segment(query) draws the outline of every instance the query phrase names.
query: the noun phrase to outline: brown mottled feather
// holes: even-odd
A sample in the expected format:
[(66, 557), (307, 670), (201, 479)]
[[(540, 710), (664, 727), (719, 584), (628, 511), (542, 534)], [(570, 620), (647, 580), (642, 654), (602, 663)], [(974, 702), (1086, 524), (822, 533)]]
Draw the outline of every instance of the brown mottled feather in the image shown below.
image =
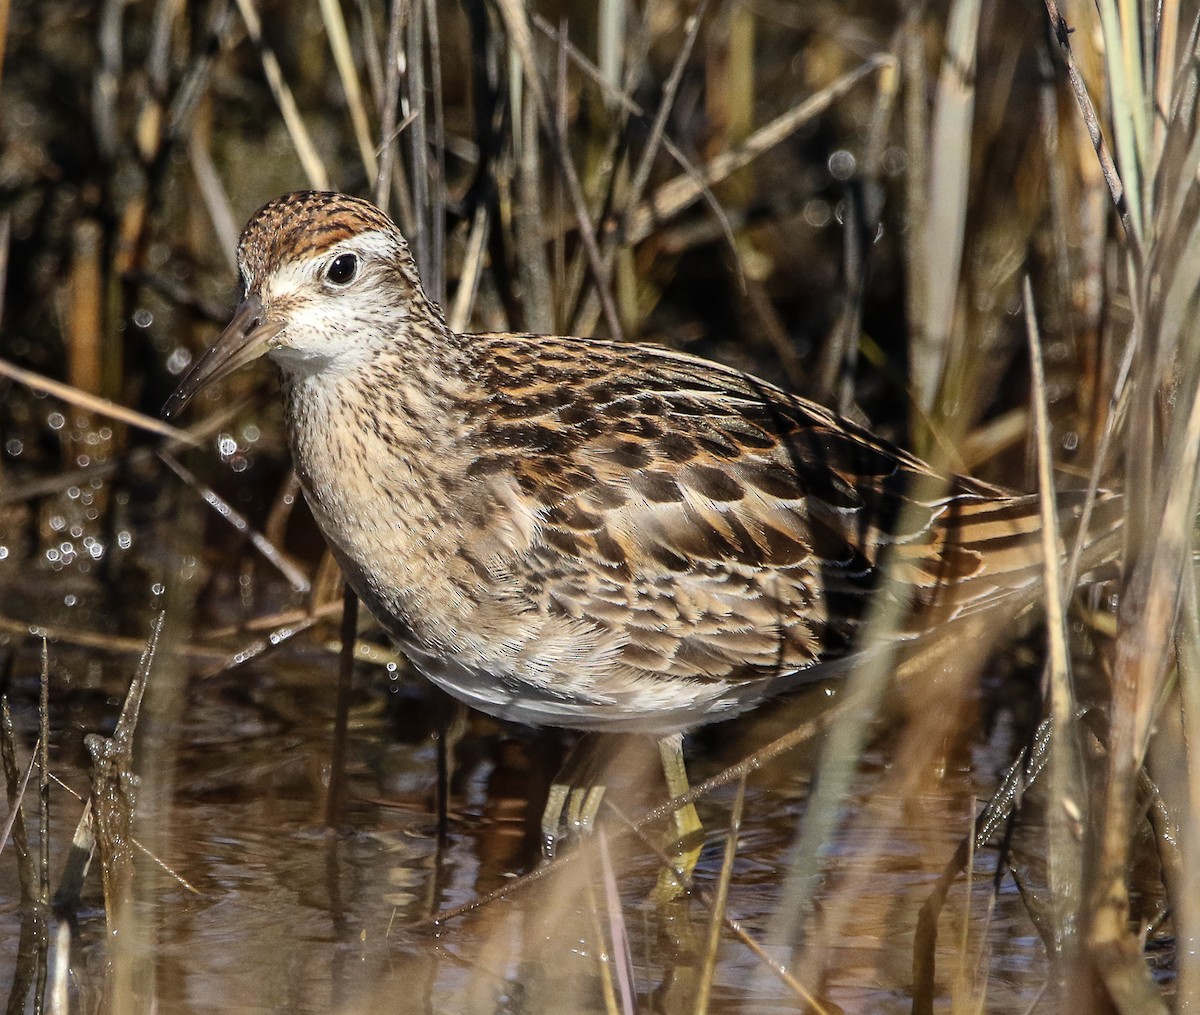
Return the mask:
[[(850, 652), (869, 597), (880, 593), (910, 600), (905, 638), (998, 603), (1028, 599), (1040, 576), (1038, 500), (961, 477), (949, 478), (821, 407), (718, 364), (656, 347), (533, 335), (453, 333), (423, 294), (404, 240), (386, 216), (363, 200), (308, 192), (265, 205), (245, 229), (238, 252), (248, 297), (262, 301), (261, 325), (279, 329), (267, 346), (281, 368), (290, 436), (297, 469), (316, 518), (363, 602), (431, 679), (482, 710), (526, 722), (664, 733), (730, 715)], [(351, 284), (334, 286), (326, 273), (333, 257), (348, 252), (362, 265)], [(886, 583), (880, 579), (885, 552), (891, 560)]]

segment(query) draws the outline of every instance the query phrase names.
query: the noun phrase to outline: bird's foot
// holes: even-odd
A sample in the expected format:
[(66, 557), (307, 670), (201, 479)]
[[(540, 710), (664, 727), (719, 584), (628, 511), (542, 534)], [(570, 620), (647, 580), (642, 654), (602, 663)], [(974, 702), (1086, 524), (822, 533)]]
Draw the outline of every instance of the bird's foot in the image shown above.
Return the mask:
[(607, 787), (598, 784), (585, 786), (573, 785), (556, 779), (551, 787), (543, 813), (541, 827), (543, 853), (548, 860), (554, 857), (560, 843), (569, 838), (587, 837), (594, 832), (596, 819)]

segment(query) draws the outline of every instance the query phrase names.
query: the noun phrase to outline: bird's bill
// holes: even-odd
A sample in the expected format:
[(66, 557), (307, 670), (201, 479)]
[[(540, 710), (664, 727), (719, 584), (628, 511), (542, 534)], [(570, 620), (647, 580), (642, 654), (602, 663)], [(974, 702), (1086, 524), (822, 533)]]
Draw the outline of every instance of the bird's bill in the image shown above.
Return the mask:
[(262, 304), (257, 296), (249, 295), (239, 304), (232, 319), (212, 347), (199, 359), (164, 405), (161, 414), (164, 419), (170, 419), (185, 407), (198, 392), (209, 385), (225, 378), (266, 353), (271, 339), (281, 331), (282, 325), (264, 321)]

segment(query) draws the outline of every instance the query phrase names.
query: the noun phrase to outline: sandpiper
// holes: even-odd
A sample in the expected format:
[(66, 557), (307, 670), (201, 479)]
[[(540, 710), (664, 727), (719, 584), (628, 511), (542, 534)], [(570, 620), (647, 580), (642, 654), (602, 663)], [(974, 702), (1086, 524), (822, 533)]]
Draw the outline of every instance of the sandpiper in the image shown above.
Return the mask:
[[(249, 220), (238, 247), (242, 298), (231, 322), (166, 403), (164, 416), (178, 412), (198, 391), (264, 354), (279, 366), (289, 444), (308, 504), (352, 588), (420, 672), (454, 696), (493, 716), (528, 724), (652, 734), (660, 738), (671, 792), (685, 788), (680, 734), (699, 724), (731, 717), (854, 651), (856, 632), (888, 558), (886, 593), (908, 598), (906, 638), (1035, 589), (1041, 575), (1038, 498), (938, 471), (827, 409), (717, 363), (660, 347), (557, 336), (455, 333), (425, 295), (406, 241), (390, 218), (367, 201), (336, 193), (298, 192), (270, 201)], [(562, 815), (548, 808), (543, 831), (555, 838)], [(683, 813), (678, 827), (693, 828), (694, 813)]]

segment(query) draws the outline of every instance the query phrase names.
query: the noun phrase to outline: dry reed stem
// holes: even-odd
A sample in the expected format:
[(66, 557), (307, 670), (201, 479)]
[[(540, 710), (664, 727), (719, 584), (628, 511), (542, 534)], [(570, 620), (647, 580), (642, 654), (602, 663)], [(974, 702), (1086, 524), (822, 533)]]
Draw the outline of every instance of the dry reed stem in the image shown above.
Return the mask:
[(1190, 555), (1191, 536), (1199, 478), (1195, 466), (1200, 457), (1200, 400), (1193, 397), (1184, 428), (1169, 439), (1163, 471), (1168, 487), (1153, 544), (1140, 547), (1125, 587), (1118, 616), (1120, 632), (1114, 665), (1110, 749), (1089, 942), (1099, 971), (1112, 989), (1119, 989), (1123, 997), (1130, 987), (1116, 977), (1130, 968), (1126, 925), (1129, 901), (1125, 881), (1131, 842), (1131, 801), (1134, 782), (1143, 762), (1165, 670), (1179, 604), (1181, 567)]
[(623, 338), (623, 330), (611, 290), (611, 278), (605, 268), (578, 174), (565, 140), (562, 136), (548, 106), (533, 46), (528, 14), (516, 0), (497, 0), (512, 45), (519, 56), (526, 83), (543, 129), (550, 138), (551, 149), (557, 160), (579, 230), (579, 235), (611, 339), (618, 342)]
[(115, 1010), (126, 1011), (145, 1005), (148, 986), (143, 978), (145, 957), (137, 955), (147, 929), (134, 912), (134, 852), (131, 833), (140, 781), (133, 771), (133, 739), (151, 665), (161, 633), (165, 614), (159, 611), (123, 704), (121, 714), (111, 739), (90, 733), (84, 740), (92, 759), (91, 798), (97, 851), (100, 858), (108, 939), (107, 985)]
[(325, 829), (335, 834), (341, 823), (345, 790), (345, 770), (348, 736), (348, 727), (358, 622), (358, 599), (349, 584), (343, 586), (343, 608), (341, 622), (342, 649), (339, 655), (339, 664), (336, 688), (332, 743), (330, 753), (330, 769), (324, 815)]
[(517, 250), (517, 269), (522, 289), (525, 328), (536, 333), (552, 333), (555, 324), (554, 303), (547, 251), (543, 240), (542, 173), (537, 111), (534, 102), (522, 101), (521, 77), (515, 77), (511, 83), (516, 109), (513, 114), (515, 179), (516, 189), (512, 213), (512, 229)]
[(383, 100), (380, 118), (380, 142), (376, 150), (378, 161), (377, 173), (373, 182), (373, 202), (386, 212), (390, 203), (392, 175), (396, 149), (395, 144), (396, 128), (399, 106), (399, 51), (402, 40), (404, 20), (402, 16), (408, 0), (391, 0), (389, 7), (388, 38), (387, 42)]
[[(655, 161), (664, 142), (667, 122), (676, 102), (688, 61), (695, 45), (710, 0), (701, 0), (696, 9), (689, 17), (682, 43), (663, 86), (661, 99), (652, 120), (645, 145), (630, 180), (622, 213), (626, 214), (640, 203), (651, 176)], [(611, 262), (612, 248), (616, 241), (615, 235), (606, 239), (606, 256)]]
[[(47, 624), (39, 624), (22, 621), (0, 615), (0, 632), (20, 637), (45, 638), (53, 642), (123, 654), (144, 652), (145, 640), (141, 639), (83, 631), (76, 628)], [(201, 661), (221, 657), (225, 654), (212, 649), (187, 645), (176, 649), (183, 655)]]
[(287, 527), (296, 507), (302, 500), (302, 491), (299, 478), (294, 468), (288, 470), (286, 477), (275, 493), (273, 502), (262, 531), (269, 543), (281, 547), (285, 541)]
[(295, 591), (305, 593), (310, 592), (311, 586), (309, 579), (282, 549), (253, 527), (247, 519), (211, 488), (206, 486), (168, 451), (162, 449), (158, 455), (161, 461), (193, 491), (199, 498), (240, 534), (285, 578)]
[[(706, 86), (704, 96), (707, 125), (706, 149), (714, 155), (732, 149), (751, 133), (754, 104), (754, 42), (756, 20), (752, 11), (744, 5), (723, 5), (715, 14), (706, 33), (704, 58)], [(727, 179), (720, 188), (723, 203), (741, 207), (749, 203), (754, 193), (753, 167), (747, 166)]]
[[(636, 210), (633, 206), (640, 199), (647, 180), (638, 185), (638, 177), (652, 169), (652, 159), (645, 157), (660, 144), (693, 182), (700, 199), (705, 201), (720, 227), (737, 268), (740, 282), (742, 274), (740, 256), (728, 216), (700, 171), (663, 130), (659, 123), (660, 114), (656, 111), (643, 157), (635, 171), (633, 181), (625, 190), (621, 201), (622, 209), (613, 213), (627, 220)], [(567, 59), (598, 88), (605, 100), (631, 116), (646, 117), (650, 114), (634, 101), (627, 92), (614, 87), (590, 60), (560, 32), (535, 13), (532, 20), (536, 28), (557, 44), (560, 55), (559, 133), (564, 137), (567, 131), (565, 85)], [(565, 245), (556, 232), (555, 252), (558, 289), (564, 294), (559, 301), (561, 305), (571, 306), (575, 304), (582, 277), (582, 262), (577, 260), (569, 277), (563, 263)], [(580, 334), (592, 334), (597, 326), (600, 309), (598, 300), (590, 298), (575, 317), (571, 329)], [(619, 231), (606, 230), (603, 238), (605, 263), (611, 267), (619, 242), (630, 248), (640, 241), (631, 239), (627, 222)], [(685, 66), (677, 59), (666, 82), (662, 105), (671, 102), (678, 85), (675, 68)], [(788, 342), (786, 350), (779, 349), (780, 360), (787, 369), (798, 358)], [(698, 19), (688, 25), (689, 36), (698, 31), (702, 22)], [(563, 217), (557, 212), (550, 220), (559, 224)], [(567, 311), (560, 311), (558, 319), (565, 319)], [(652, 228), (641, 239), (649, 238)]]
[[(842, 415), (851, 416), (855, 411), (855, 389), (859, 350), (863, 329), (863, 316), (874, 240), (878, 235), (884, 203), (882, 164), (900, 84), (898, 51), (903, 33), (897, 32), (892, 41), (893, 63), (881, 69), (862, 167), (862, 178), (848, 190), (844, 205), (843, 271), (846, 277), (846, 294), (838, 321), (821, 350), (813, 392), (816, 398), (828, 404)], [(799, 382), (792, 380), (798, 390), (805, 390)]]
[[(816, 1015), (833, 1015), (796, 972), (768, 954), (755, 937), (737, 920), (724, 913), (720, 917), (721, 925), (758, 960), (760, 969), (770, 973), (808, 1006), (806, 1010)], [(696, 882), (692, 874), (679, 868), (673, 857), (667, 856), (660, 845), (644, 833), (645, 815), (633, 822), (615, 806), (606, 800), (604, 805), (622, 820), (622, 830), (636, 835), (642, 843), (690, 894), (714, 915), (718, 909), (713, 894)], [(738, 777), (744, 780), (746, 772), (742, 772)], [(674, 800), (684, 800), (684, 796)]]
[(273, 630), (269, 637), (253, 641), (232, 654), (225, 654), (219, 663), (199, 674), (197, 679), (207, 680), (226, 673), (277, 649), (292, 638), (317, 625), (323, 617), (318, 612), (307, 614), (303, 620)]
[(985, 422), (965, 436), (958, 450), (965, 469), (972, 473), (981, 465), (997, 457), (1006, 451), (1025, 442), (1030, 430), (1030, 413), (1027, 407), (1017, 407)]
[[(905, 181), (905, 206), (912, 223), (920, 227), (929, 221), (930, 190), (929, 111), (926, 97), (930, 88), (927, 76), (924, 13), (920, 5), (911, 5), (907, 9), (901, 29), (902, 44), (900, 65), (904, 80), (903, 133), (905, 148), (909, 155)], [(910, 228), (905, 239), (904, 260), (909, 276), (909, 289), (914, 295), (928, 292), (931, 285), (925, 253), (926, 233), (924, 228)], [(925, 309), (916, 298), (906, 300), (906, 317), (910, 335), (918, 335), (924, 325)]]
[(474, 212), (466, 244), (463, 265), (453, 302), (446, 321), (452, 329), (459, 332), (466, 331), (473, 310), (484, 268), (485, 255), (492, 224), (491, 210), (486, 202), (479, 202)]
[(240, 231), (233, 214), (228, 195), (213, 160), (209, 145), (210, 124), (207, 117), (197, 117), (188, 145), (188, 153), (194, 176), (210, 220), (217, 237), (217, 245), (232, 276), (237, 272), (236, 250)]
[[(53, 901), (55, 912), (62, 914), (75, 913), (79, 907), (85, 880), (96, 851), (96, 841), (91, 796), (85, 799), (72, 836), (71, 845), (58, 882)], [(74, 796), (79, 797), (73, 791), (68, 790)]]
[[(963, 893), (962, 911), (959, 916), (961, 927), (956, 954), (957, 963), (954, 970), (951, 997), (952, 1011), (963, 1011), (968, 1002), (973, 998), (978, 1009), (982, 1013), (986, 991), (979, 986), (977, 971), (968, 970), (968, 953), (970, 934), (970, 921), (977, 841), (974, 836), (967, 835), (968, 853), (965, 868), (966, 889)], [(973, 825), (974, 800), (972, 798), (967, 816), (968, 825)], [(981, 950), (986, 947), (986, 937), (981, 942)]]
[[(12, 831), (22, 913), (21, 937), (10, 995), (10, 1008), (23, 1004), (35, 974), (28, 954), (44, 936), (44, 910), (38, 903), (37, 891), (38, 879), (33, 852), (29, 844), (22, 803), (22, 794), (18, 794), (19, 774), (16, 763), (16, 741), (8, 694), (0, 694), (0, 764), (3, 768), (8, 802), (13, 816)], [(35, 746), (30, 759), (30, 772), (36, 763), (40, 752), (40, 744)], [(11, 656), (6, 676), (11, 676)]]
[(70, 980), (72, 929), (68, 921), (58, 921), (54, 931), (55, 940), (54, 957), (48, 1010), (54, 1015), (67, 1015), (70, 1011), (70, 999), (69, 986)]
[[(3, 825), (0, 829), (0, 854), (2, 854), (15, 825), (22, 817), (22, 804), (31, 774), (37, 762), (38, 755), (40, 751), (40, 743), (35, 743), (33, 752), (24, 774), (15, 786), (9, 786), (9, 813)], [(5, 750), (15, 755), (15, 746), (6, 743)], [(3, 736), (7, 737), (12, 733), (6, 726)]]
[(44, 635), (41, 640), (41, 661), (38, 710), (39, 724), (39, 736), (37, 753), (39, 773), (38, 811), (39, 815), (39, 867), (38, 871), (39, 903), (44, 909), (50, 903), (50, 791), (51, 779), (49, 759), (50, 728), (49, 705), (49, 684), (50, 680), (48, 642)]
[(699, 179), (685, 173), (662, 185), (634, 211), (626, 227), (626, 242), (633, 245), (645, 240), (653, 231), (698, 200), (708, 188), (722, 181), (780, 143), (811, 120), (823, 113), (867, 76), (893, 63), (895, 58), (888, 54), (876, 54), (835, 82), (757, 130), (740, 145), (714, 158), (699, 169)]
[(12, 715), (7, 693), (0, 695), (0, 765), (4, 766), (5, 785), (10, 813), (4, 840), (11, 834), (13, 848), (17, 855), (17, 875), (20, 886), (20, 900), (26, 909), (34, 908), (36, 901), (37, 873), (34, 868), (34, 854), (29, 847), (29, 836), (25, 829), (24, 793), (42, 745), (37, 743), (29, 758), (29, 769), (22, 780), (17, 769), (17, 735), (13, 728)]
[[(594, 943), (593, 949), (596, 960), (596, 976), (599, 981), (605, 1015), (623, 1015), (629, 1011), (624, 1005), (623, 991), (618, 1008), (618, 992), (614, 985), (611, 957), (601, 923), (596, 893), (595, 878), (588, 878), (582, 887), (582, 894), (585, 901), (584, 907), (591, 920), (590, 932)], [(600, 880), (604, 883), (607, 872), (601, 871)], [(622, 974), (618, 966), (618, 977)]]
[[(804, 933), (812, 914), (823, 861), (823, 845), (833, 840), (842, 818), (842, 810), (870, 730), (894, 672), (899, 641), (894, 636), (908, 607), (908, 591), (903, 587), (889, 588), (890, 562), (886, 554), (881, 564), (881, 588), (869, 605), (859, 638), (864, 651), (845, 678), (840, 705), (824, 741), (804, 819), (787, 854), (780, 906), (771, 920), (771, 940), (815, 942), (817, 935)], [(913, 522), (906, 517), (915, 510), (915, 505), (940, 494), (929, 483), (926, 488), (909, 492), (912, 499), (900, 512), (896, 531), (913, 531)], [(878, 841), (866, 850), (869, 855), (882, 846)], [(835, 917), (829, 909), (825, 915), (836, 923), (844, 914)], [(837, 939), (835, 929), (828, 941)]]
[(328, 173), (318, 153), (273, 51), (263, 43), (261, 22), (251, 0), (235, 0), (252, 43), (258, 52), (265, 76), (279, 109), (311, 187), (318, 190), (328, 190), (330, 186)]
[(374, 180), (378, 174), (378, 165), (369, 125), (363, 94), (353, 56), (344, 17), (339, 0), (317, 0), (345, 98), (364, 170), (369, 180)]
[[(674, 106), (687, 63), (699, 34), (709, 0), (702, 0), (697, 10), (690, 16), (685, 35), (663, 87), (663, 93), (651, 123), (648, 137), (631, 176), (617, 192), (612, 217), (623, 221), (641, 200), (665, 137), (665, 126)], [(610, 144), (614, 150), (619, 137), (627, 128), (627, 118), (633, 111), (625, 101), (635, 85), (633, 60), (630, 64), (626, 87), (620, 90), (615, 88), (615, 79), (581, 58), (576, 61), (594, 80), (622, 116), (613, 128)], [(625, 244), (621, 230), (607, 229), (604, 234), (601, 249), (602, 261), (607, 271), (612, 270), (619, 251), (632, 249), (633, 243)], [(595, 328), (599, 309), (598, 301), (593, 293), (580, 309), (573, 323), (575, 330), (587, 334)], [(573, 303), (576, 295), (572, 288), (567, 295), (568, 303)], [(632, 305), (634, 300), (627, 300), (625, 305)]]
[[(1154, 111), (1171, 109), (1177, 99), (1175, 73), (1179, 40), (1179, 23), (1180, 7), (1176, 3), (1160, 7), (1156, 26), (1157, 34), (1157, 50), (1150, 60), (1157, 70), (1153, 95), (1153, 107)], [(1153, 115), (1151, 127), (1153, 132), (1153, 151), (1150, 163), (1152, 167), (1164, 165), (1164, 155), (1169, 139), (1168, 122), (1163, 116)]]
[[(1138, 383), (1132, 406), (1128, 487), (1148, 494), (1131, 502), (1131, 563), (1120, 606), (1110, 714), (1111, 735), (1090, 913), (1089, 945), (1096, 974), (1114, 1004), (1123, 1011), (1161, 1003), (1126, 927), (1129, 903), (1126, 879), (1134, 828), (1131, 790), (1143, 766), (1153, 725), (1161, 707), (1166, 668), (1178, 614), (1183, 563), (1189, 556), (1196, 503), (1197, 465), (1200, 460), (1200, 407), (1195, 403), (1198, 375), (1192, 356), (1178, 361), (1198, 269), (1200, 250), (1194, 208), (1180, 220), (1162, 218), (1161, 207), (1180, 208), (1200, 160), (1194, 136), (1185, 144), (1179, 130), (1191, 131), (1191, 118), (1170, 121), (1152, 144), (1142, 105), (1150, 103), (1154, 77), (1173, 76), (1172, 64), (1153, 66), (1153, 54), (1141, 52), (1140, 20), (1131, 17), (1133, 7), (1108, 0), (1100, 6), (1109, 83), (1114, 103), (1114, 132), (1126, 179), (1133, 330), (1130, 346)], [(1154, 461), (1147, 451), (1158, 439), (1158, 410), (1153, 397), (1161, 390), (1175, 390), (1180, 406), (1170, 421), (1163, 460)]]
[(1057, 508), (1055, 498), (1044, 363), (1029, 274), (1023, 278), (1023, 299), (1030, 360), (1042, 527), (1043, 581), (1049, 660), (1046, 666), (1046, 692), (1053, 721), (1054, 750), (1050, 754), (1050, 802), (1047, 811), (1048, 883), (1052, 899), (1051, 906), (1060, 950), (1070, 962), (1077, 950), (1078, 921), (1084, 889), (1082, 863), (1082, 832), (1087, 827), (1089, 812), (1075, 720), (1077, 708), (1067, 644), (1067, 626), (1062, 569)]
[(1075, 62), (1070, 43), (1071, 30), (1059, 10), (1056, 0), (1045, 0), (1051, 30), (1059, 46), (1066, 64), (1069, 80), (1110, 193), (1111, 200), (1125, 228), (1125, 237), (1137, 262), (1142, 261), (1140, 232), (1131, 216), (1121, 178), (1116, 169), (1104, 138), (1102, 127), (1089, 93)]
[(1137, 0), (1098, 0), (1097, 9), (1104, 40), (1104, 60), (1107, 84), (1112, 98), (1109, 114), (1131, 224), (1139, 241), (1145, 242), (1151, 198), (1144, 189), (1152, 175), (1145, 162), (1151, 155), (1149, 132), (1150, 111), (1146, 103), (1149, 97), (1144, 88), (1145, 81), (1140, 39), (1140, 21), (1136, 9)]
[(1035, 733), (1030, 748), (1022, 751), (1004, 773), (999, 787), (991, 799), (975, 819), (973, 833), (961, 842), (952, 858), (948, 861), (918, 913), (913, 950), (913, 1015), (930, 1015), (934, 1011), (936, 951), (938, 920), (951, 888), (963, 871), (968, 869), (973, 854), (988, 845), (999, 829), (1011, 820), (1026, 789), (1034, 783), (1046, 765), (1052, 740), (1053, 719), (1045, 719)]
[(404, 84), (406, 88), (410, 122), (405, 138), (409, 152), (409, 163), (413, 171), (408, 181), (413, 211), (408, 238), (422, 279), (429, 279), (429, 293), (435, 300), (439, 298), (432, 284), (432, 245), (427, 235), (432, 221), (431, 196), (429, 174), (426, 170), (429, 149), (423, 28), (426, 7), (418, 0), (408, 5), (404, 30)]
[(448, 196), (446, 183), (445, 158), (447, 147), (443, 86), (443, 74), (437, 0), (424, 0), (425, 37), (429, 53), (429, 105), (432, 115), (432, 135), (429, 149), (413, 164), (424, 167), (430, 179), (430, 257), (432, 272), (426, 278), (432, 293), (441, 306), (446, 303), (446, 225)]
[(88, 411), (158, 435), (188, 446), (199, 447), (202, 443), (191, 436), (189, 432), (89, 393), (0, 359), (0, 376), (5, 376), (34, 390), (44, 392)]
[[(793, 844), (788, 879), (773, 924), (772, 939), (793, 940), (802, 951), (794, 966), (801, 981), (819, 982), (830, 973), (831, 955), (847, 934), (894, 852), (896, 836), (902, 836), (909, 823), (909, 811), (928, 783), (941, 780), (938, 763), (962, 732), (970, 699), (967, 692), (981, 672), (995, 641), (1006, 628), (998, 612), (985, 621), (957, 628), (955, 634), (926, 655), (902, 661), (891, 676), (897, 686), (918, 695), (889, 756), (889, 765), (871, 792), (850, 808), (848, 792), (841, 800), (821, 802), (830, 814), (816, 812), (833, 829), (808, 852)], [(815, 778), (818, 791), (829, 767), (857, 770), (866, 740), (852, 753), (845, 745), (851, 736), (860, 737), (870, 730), (861, 711), (841, 716), (848, 728), (836, 742), (833, 737), (840, 732), (835, 721), (825, 742)], [(853, 850), (854, 864), (831, 863), (826, 843), (846, 843)], [(812, 826), (814, 806), (811, 802), (796, 842), (808, 834), (817, 842)], [(796, 867), (807, 867), (810, 879), (801, 892), (787, 892), (798, 879)], [(793, 931), (792, 938), (775, 938), (780, 926)]]
[(951, 357), (948, 349), (954, 325), (964, 247), (970, 162), (970, 143), (975, 94), (974, 84), (981, 0), (953, 0), (946, 30), (946, 50), (938, 83), (932, 132), (928, 140), (932, 150), (926, 216), (920, 223), (922, 241), (914, 252), (924, 262), (919, 275), (926, 288), (913, 293), (917, 314), (909, 352), (914, 402), (924, 413), (931, 414), (944, 379), (943, 372)]
[(1176, 637), (1176, 651), (1185, 755), (1184, 799), (1179, 805), (1181, 827), (1178, 842), (1181, 858), (1179, 865), (1179, 884), (1171, 899), (1176, 937), (1179, 942), (1178, 953), (1185, 958), (1178, 962), (1178, 994), (1181, 1011), (1200, 1003), (1200, 969), (1192, 958), (1200, 947), (1200, 754), (1197, 725), (1200, 720), (1200, 596), (1197, 591), (1195, 564), (1184, 571), (1183, 622)]
[[(272, 631), (311, 619), (331, 619), (341, 617), (342, 603), (340, 597), (336, 600), (331, 599), (314, 607), (279, 611), (264, 615), (248, 618), (236, 624), (204, 631), (202, 637), (207, 640), (219, 640), (259, 631)], [(360, 643), (358, 659), (368, 659), (364, 652), (370, 647)]]
[(700, 981), (693, 1010), (695, 1015), (704, 1015), (709, 1009), (712, 985), (715, 976), (721, 929), (727, 915), (729, 891), (732, 880), (733, 868), (736, 859), (743, 812), (747, 776), (743, 775), (738, 782), (738, 787), (731, 813), (722, 864), (711, 909), (707, 939), (699, 975)]
[(101, 396), (105, 389), (102, 344), (103, 333), (102, 284), (103, 271), (100, 265), (101, 226), (94, 219), (85, 219), (75, 224), (73, 240), (73, 256), (68, 285), (69, 297), (66, 325), (68, 382), (72, 388), (93, 396)]
[(128, 919), (132, 874), (132, 845), (130, 831), (135, 805), (136, 781), (131, 768), (134, 736), (150, 670), (164, 623), (165, 613), (159, 610), (123, 703), (122, 710), (112, 737), (107, 738), (91, 733), (85, 741), (93, 760), (92, 803), (97, 844), (101, 858), (105, 897), (105, 909), (111, 935), (115, 935), (123, 920)]
[[(608, 917), (611, 965), (616, 967), (616, 976), (620, 997), (620, 1012), (630, 1015), (636, 1011), (635, 987), (636, 979), (634, 973), (628, 933), (625, 923), (619, 890), (605, 831), (601, 828), (597, 834), (599, 860), (601, 871), (601, 882), (604, 889), (605, 907)], [(603, 970), (606, 974), (610, 964), (604, 962)]]
[(1101, 477), (1108, 466), (1108, 457), (1111, 446), (1125, 417), (1125, 409), (1129, 395), (1129, 380), (1136, 350), (1136, 342), (1129, 340), (1118, 370), (1105, 419), (1105, 423), (1090, 471), (1086, 497), (1080, 513), (1079, 527), (1066, 572), (1066, 584), (1073, 588), (1079, 576), (1083, 552), (1086, 546), (1088, 528), (1100, 488)]

